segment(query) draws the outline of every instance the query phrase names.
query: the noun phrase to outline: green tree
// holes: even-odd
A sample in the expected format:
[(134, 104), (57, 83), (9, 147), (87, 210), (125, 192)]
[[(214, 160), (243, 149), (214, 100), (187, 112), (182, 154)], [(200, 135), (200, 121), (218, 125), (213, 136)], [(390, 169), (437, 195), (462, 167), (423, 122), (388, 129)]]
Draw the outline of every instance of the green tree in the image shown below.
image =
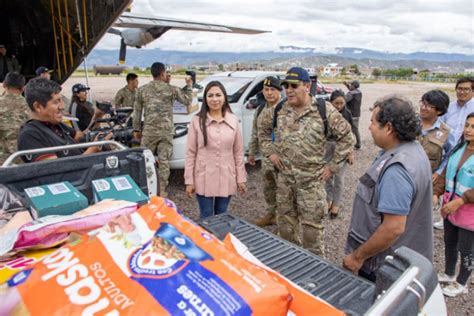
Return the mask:
[(224, 65), (223, 64), (219, 64), (218, 66), (218, 70), (220, 71), (224, 71)]
[(409, 77), (413, 75), (413, 69), (411, 68), (397, 68), (395, 69), (388, 69), (383, 72), (386, 76), (405, 77)]
[(372, 76), (377, 76), (377, 77), (382, 75), (382, 71), (378, 68), (374, 68), (372, 72)]
[(358, 75), (360, 75), (360, 71), (358, 65), (356, 64), (354, 64), (350, 66), (350, 71), (355, 74)]
[(424, 69), (424, 70), (419, 71), (419, 73), (418, 73), (420, 78), (426, 78), (430, 76), (430, 71), (428, 69)]

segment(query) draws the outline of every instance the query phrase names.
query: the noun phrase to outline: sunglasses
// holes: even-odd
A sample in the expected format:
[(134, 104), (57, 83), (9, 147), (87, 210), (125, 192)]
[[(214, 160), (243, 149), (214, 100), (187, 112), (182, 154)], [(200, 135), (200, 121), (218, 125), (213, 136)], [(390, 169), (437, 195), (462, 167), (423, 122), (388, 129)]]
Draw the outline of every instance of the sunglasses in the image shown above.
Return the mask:
[(284, 82), (280, 85), (285, 89), (289, 89), (291, 87), (292, 89), (296, 89), (302, 84), (300, 83), (292, 83)]

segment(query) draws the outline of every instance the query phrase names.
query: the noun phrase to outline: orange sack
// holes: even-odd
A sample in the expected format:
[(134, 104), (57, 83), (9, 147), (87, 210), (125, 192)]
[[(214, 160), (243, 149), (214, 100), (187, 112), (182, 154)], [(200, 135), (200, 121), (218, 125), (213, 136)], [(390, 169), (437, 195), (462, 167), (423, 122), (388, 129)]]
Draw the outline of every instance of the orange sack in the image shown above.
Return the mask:
[[(264, 269), (247, 261), (229, 249), (217, 238), (179, 214), (172, 202), (161, 198), (153, 197), (150, 203), (142, 207), (135, 213), (120, 216), (102, 228), (83, 236), (73, 244), (66, 245), (14, 276), (6, 283), (0, 286), (0, 314), (63, 315), (225, 315), (286, 315), (292, 298), (285, 284)], [(317, 310), (308, 313), (318, 314)]]

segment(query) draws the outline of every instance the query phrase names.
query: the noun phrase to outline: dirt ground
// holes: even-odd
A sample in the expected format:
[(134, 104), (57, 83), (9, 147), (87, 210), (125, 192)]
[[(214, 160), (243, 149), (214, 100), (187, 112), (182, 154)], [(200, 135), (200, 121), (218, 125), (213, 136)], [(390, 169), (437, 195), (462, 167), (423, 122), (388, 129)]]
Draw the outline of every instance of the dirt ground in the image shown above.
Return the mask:
[[(417, 108), (422, 93), (435, 88), (440, 88), (449, 94), (451, 98), (455, 98), (453, 84), (408, 82), (410, 83), (377, 83), (360, 85), (363, 96), (363, 103), (360, 124), (362, 143), (362, 150), (355, 152), (355, 164), (349, 168), (346, 174), (346, 187), (342, 202), (340, 216), (334, 220), (325, 219), (324, 223), (326, 228), (325, 235), (327, 260), (339, 265), (343, 257), (343, 242), (346, 236), (351, 214), (351, 208), (357, 181), (369, 165), (379, 149), (373, 144), (368, 128), (370, 119), (369, 107), (379, 98), (385, 95), (393, 93), (401, 94), (410, 99)], [(236, 196), (232, 199), (229, 210), (232, 213), (248, 220), (252, 220), (264, 214), (265, 207), (259, 170), (259, 165), (254, 167), (247, 165), (248, 176), (248, 192), (243, 196)], [(196, 200), (185, 197), (184, 190), (183, 171), (176, 170), (171, 173), (169, 192), (171, 198), (191, 219), (196, 219), (198, 215)], [(125, 77), (90, 77), (89, 82), (94, 99), (103, 100), (112, 100), (115, 92), (125, 84)], [(474, 314), (474, 292), (470, 283), (471, 290), (469, 294), (453, 299), (446, 299), (449, 315), (465, 315)], [(435, 266), (438, 271), (442, 271), (444, 264), (444, 248), (442, 231), (435, 231)], [(76, 83), (85, 83), (84, 78), (70, 78), (63, 86), (63, 93), (69, 98), (72, 85)], [(184, 79), (175, 79), (172, 83), (180, 86), (184, 85)], [(144, 78), (140, 77), (140, 86), (152, 79)], [(276, 227), (268, 227), (270, 231), (275, 232)], [(342, 85), (335, 84), (334, 88), (342, 88)]]

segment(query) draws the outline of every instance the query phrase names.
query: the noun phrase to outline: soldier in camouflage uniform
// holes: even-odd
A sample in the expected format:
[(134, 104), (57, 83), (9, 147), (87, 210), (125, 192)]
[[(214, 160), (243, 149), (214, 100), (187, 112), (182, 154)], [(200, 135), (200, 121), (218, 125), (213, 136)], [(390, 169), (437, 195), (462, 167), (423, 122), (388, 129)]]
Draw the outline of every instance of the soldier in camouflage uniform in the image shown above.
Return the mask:
[(29, 109), (25, 99), (21, 94), (25, 83), (25, 78), (19, 73), (10, 72), (6, 76), (3, 82), (3, 86), (5, 90), (5, 95), (0, 97), (0, 165), (11, 154), (17, 150), (17, 142), (20, 126), (29, 119)]
[(160, 196), (167, 197), (166, 189), (170, 173), (169, 164), (169, 160), (172, 155), (172, 142), (174, 130), (173, 117), (173, 103), (176, 101), (186, 105), (190, 105), (192, 98), (192, 79), (186, 76), (186, 86), (182, 89), (171, 85), (166, 82), (166, 72), (164, 64), (160, 63), (154, 63), (151, 67), (151, 73), (153, 77), (153, 81), (143, 86), (138, 90), (134, 105), (133, 120), (133, 127), (136, 133), (136, 138), (141, 138), (140, 134), (142, 111), (144, 114), (143, 137), (141, 140), (141, 145), (148, 148), (158, 156), (159, 174)]
[(261, 171), (264, 197), (267, 205), (267, 214), (263, 217), (256, 220), (255, 225), (262, 227), (276, 223), (276, 200), (277, 178), (277, 170), (270, 161), (266, 153), (260, 147), (260, 136), (267, 140), (271, 138), (271, 130), (263, 130), (262, 126), (272, 125), (274, 109), (281, 100), (281, 95), (280, 93), (282, 89), (278, 78), (270, 76), (264, 80), (262, 93), (266, 101), (265, 104), (261, 105), (255, 110), (251, 138), (249, 146), (249, 152), (248, 161), (250, 165), (255, 165), (255, 156), (259, 151), (262, 155), (261, 166)]
[(126, 77), (127, 85), (120, 89), (117, 93), (114, 100), (114, 105), (116, 108), (127, 107), (133, 107), (136, 95), (139, 82), (138, 81), (138, 76), (134, 73), (129, 73)]
[[(319, 112), (317, 102), (313, 100), (309, 93), (310, 85), (310, 78), (305, 69), (294, 67), (288, 71), (283, 84), (288, 100), (278, 114), (275, 132), (275, 143), (269, 146), (270, 160), (279, 170), (277, 196), (277, 223), (280, 236), (305, 248), (318, 255), (324, 256), (324, 228), (322, 224), (322, 220), (327, 210), (326, 195), (324, 183), (334, 174), (338, 172), (341, 164), (352, 150), (353, 142), (350, 125), (335, 108), (328, 103), (325, 104), (326, 124)], [(328, 163), (324, 160), (326, 144), (325, 125), (329, 131), (336, 139), (336, 145), (333, 158)]]

